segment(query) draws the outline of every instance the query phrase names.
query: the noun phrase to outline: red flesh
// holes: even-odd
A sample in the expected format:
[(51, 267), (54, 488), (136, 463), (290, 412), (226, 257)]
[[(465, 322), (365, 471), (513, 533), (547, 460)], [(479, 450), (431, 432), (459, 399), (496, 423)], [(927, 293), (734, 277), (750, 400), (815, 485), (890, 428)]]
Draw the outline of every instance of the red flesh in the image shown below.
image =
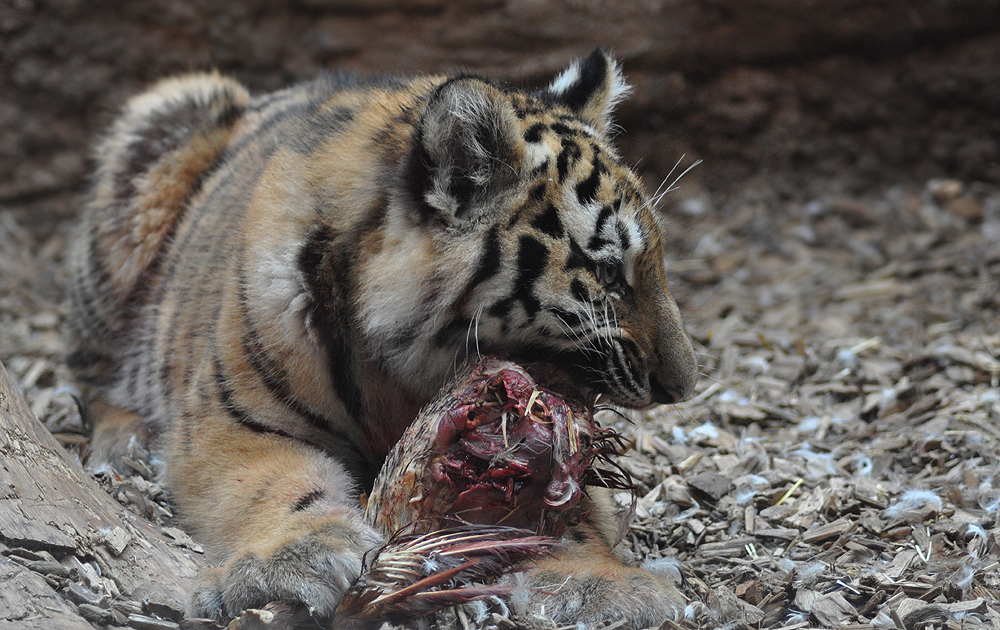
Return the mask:
[(579, 519), (579, 514), (556, 515), (576, 508), (582, 493), (580, 478), (599, 449), (594, 443), (596, 429), (589, 409), (582, 402), (570, 401), (538, 386), (515, 366), (497, 369), (487, 361), (475, 366), (466, 386), (454, 392), (455, 404), (440, 417), (432, 447), (437, 452), (422, 481), (432, 496), (434, 517), (450, 516), (459, 521), (488, 524), (500, 523), (553, 535)]

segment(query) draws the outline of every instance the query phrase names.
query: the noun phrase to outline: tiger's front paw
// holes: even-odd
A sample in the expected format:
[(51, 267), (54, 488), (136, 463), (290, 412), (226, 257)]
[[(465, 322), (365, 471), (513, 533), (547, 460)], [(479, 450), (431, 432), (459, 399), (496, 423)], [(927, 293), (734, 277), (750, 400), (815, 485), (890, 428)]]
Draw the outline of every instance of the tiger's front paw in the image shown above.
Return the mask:
[(589, 566), (584, 562), (579, 562), (574, 566), (556, 561), (513, 575), (514, 582), (519, 588), (511, 603), (518, 616), (532, 626), (543, 627), (574, 625), (578, 627), (595, 628), (608, 624), (621, 623), (622, 630), (636, 630), (659, 627), (666, 619), (677, 620), (683, 616), (686, 600), (670, 580), (637, 568), (605, 565)]
[(200, 583), (193, 596), (192, 611), (194, 615), (224, 621), (235, 617), (246, 608), (260, 608), (273, 601), (302, 603), (314, 617), (325, 618), (331, 616), (347, 589), (361, 574), (363, 555), (383, 542), (380, 535), (361, 521), (360, 515), (346, 514), (319, 519), (310, 523), (307, 531), (298, 535), (275, 536), (268, 544), (248, 547), (237, 554), (221, 568), (204, 572), (200, 577)]

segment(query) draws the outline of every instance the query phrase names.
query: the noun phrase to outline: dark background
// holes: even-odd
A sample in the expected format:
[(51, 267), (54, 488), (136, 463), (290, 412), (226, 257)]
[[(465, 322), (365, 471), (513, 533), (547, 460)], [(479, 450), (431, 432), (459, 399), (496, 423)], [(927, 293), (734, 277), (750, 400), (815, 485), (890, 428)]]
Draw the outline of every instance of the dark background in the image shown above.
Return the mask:
[(158, 78), (178, 72), (215, 68), (235, 76), (256, 92), (271, 90), (327, 70), (357, 73), (440, 71), (461, 68), (524, 85), (541, 86), (570, 61), (600, 44), (617, 54), (636, 93), (620, 109), (618, 120), (625, 132), (619, 140), (627, 161), (637, 164), (653, 189), (681, 156), (704, 161), (667, 202), (700, 195), (718, 199), (760, 185), (781, 200), (823, 193), (850, 194), (891, 183), (922, 182), (938, 176), (997, 184), (1000, 180), (1000, 3), (994, 0), (926, 0), (871, 2), (867, 0), (629, 0), (403, 0), (299, 0), (290, 2), (189, 0), (0, 0), (0, 210), (11, 211), (19, 224), (41, 230), (77, 213), (89, 170), (87, 149), (125, 99)]

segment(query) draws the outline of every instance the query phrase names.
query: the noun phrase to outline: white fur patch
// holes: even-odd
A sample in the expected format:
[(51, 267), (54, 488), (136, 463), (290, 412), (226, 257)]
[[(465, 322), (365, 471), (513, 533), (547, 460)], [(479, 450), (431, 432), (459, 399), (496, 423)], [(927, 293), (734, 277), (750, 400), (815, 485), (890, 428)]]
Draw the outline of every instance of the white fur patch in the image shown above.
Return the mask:
[(254, 319), (262, 320), (272, 326), (277, 323), (284, 342), (295, 347), (304, 343), (311, 344), (314, 340), (308, 338), (310, 332), (306, 320), (311, 301), (296, 262), (294, 253), (289, 251), (284, 253), (260, 252), (258, 260), (249, 278), (248, 301), (255, 306)]
[(533, 171), (542, 165), (545, 161), (553, 156), (553, 152), (543, 143), (525, 143), (524, 147), (525, 155), (525, 171), (529, 172)]
[(558, 75), (549, 87), (549, 90), (557, 94), (562, 94), (568, 90), (580, 77), (580, 61), (575, 61), (571, 66)]
[(612, 61), (612, 72), (613, 78), (608, 97), (605, 104), (604, 113), (605, 117), (609, 116), (621, 101), (625, 99), (632, 91), (632, 87), (625, 81), (620, 64), (616, 61)]
[(640, 229), (632, 217), (623, 216), (619, 218), (619, 222), (624, 225), (631, 246), (623, 251), (623, 256), (625, 267), (626, 280), (629, 284), (634, 286), (635, 280), (635, 260), (639, 253), (643, 250), (644, 246)]

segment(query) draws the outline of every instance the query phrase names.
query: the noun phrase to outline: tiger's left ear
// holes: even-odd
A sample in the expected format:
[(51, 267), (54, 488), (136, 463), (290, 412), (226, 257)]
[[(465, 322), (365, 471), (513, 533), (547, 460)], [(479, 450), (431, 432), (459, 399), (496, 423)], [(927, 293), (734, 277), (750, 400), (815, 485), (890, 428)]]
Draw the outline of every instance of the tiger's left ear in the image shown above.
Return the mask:
[(625, 82), (617, 62), (610, 55), (600, 48), (596, 48), (587, 58), (576, 61), (560, 74), (544, 92), (548, 97), (572, 110), (575, 114), (602, 134), (606, 134), (612, 125), (611, 115), (615, 106), (632, 90)]

